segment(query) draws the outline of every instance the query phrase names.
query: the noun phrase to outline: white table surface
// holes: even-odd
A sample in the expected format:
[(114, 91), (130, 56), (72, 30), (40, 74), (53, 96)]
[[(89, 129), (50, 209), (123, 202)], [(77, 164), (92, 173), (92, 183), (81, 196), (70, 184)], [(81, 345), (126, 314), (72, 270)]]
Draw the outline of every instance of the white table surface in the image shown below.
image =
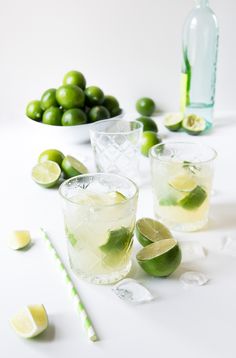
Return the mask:
[[(212, 133), (199, 137), (190, 137), (183, 133), (175, 134), (168, 132), (160, 125), (160, 131), (165, 140), (176, 139), (191, 140), (207, 144), (215, 148), (218, 154), (210, 216), (208, 227), (196, 233), (175, 233), (176, 239), (198, 241), (208, 249), (207, 257), (183, 264), (169, 279), (150, 278), (134, 263), (130, 276), (145, 284), (157, 298), (152, 302), (147, 304), (132, 306), (119, 300), (112, 292), (110, 286), (98, 286), (89, 284), (73, 277), (101, 341), (94, 343), (88, 341), (60, 274), (38, 234), (38, 228), (42, 226), (49, 232), (52, 240), (67, 264), (66, 242), (63, 227), (63, 221), (57, 189), (48, 190), (36, 185), (30, 177), (31, 168), (37, 162), (37, 157), (42, 150), (56, 145), (56, 138), (40, 138), (25, 126), (24, 118), (11, 119), (1, 124), (0, 132), (1, 174), (0, 196), (1, 200), (0, 283), (0, 356), (4, 358), (12, 357), (33, 358), (45, 357), (56, 358), (68, 357), (97, 358), (139, 357), (212, 358), (236, 358), (235, 338), (236, 316), (236, 258), (218, 251), (219, 242), (224, 236), (229, 235), (236, 239), (236, 115), (225, 113), (217, 118), (215, 127)], [(9, 319), (23, 305), (43, 302), (49, 315), (50, 325), (47, 331), (34, 340), (25, 340), (17, 336), (8, 323)], [(138, 211), (138, 217), (147, 216), (153, 217), (151, 190), (147, 174), (149, 167), (148, 159), (143, 158), (141, 163), (142, 175), (146, 182), (141, 184)], [(18, 252), (13, 251), (7, 247), (6, 241), (8, 233), (15, 229), (29, 229), (33, 237), (33, 245), (29, 250)], [(198, 270), (209, 276), (210, 280), (206, 286), (185, 289), (178, 279), (181, 273), (188, 270)], [(66, 154), (71, 154), (85, 161), (91, 170), (93, 168), (91, 148), (87, 145), (67, 145), (62, 143), (56, 146)], [(140, 246), (136, 241), (134, 248), (134, 254)]]

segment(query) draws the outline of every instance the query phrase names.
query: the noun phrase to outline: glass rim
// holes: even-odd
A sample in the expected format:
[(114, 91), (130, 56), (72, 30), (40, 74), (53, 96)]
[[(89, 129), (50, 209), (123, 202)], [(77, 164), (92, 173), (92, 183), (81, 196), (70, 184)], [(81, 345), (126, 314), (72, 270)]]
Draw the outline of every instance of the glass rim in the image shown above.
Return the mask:
[(156, 150), (157, 148), (162, 146), (163, 145), (173, 145), (177, 144), (188, 145), (201, 146), (202, 149), (202, 147), (205, 149), (210, 150), (212, 154), (210, 158), (209, 159), (194, 161), (189, 161), (190, 164), (203, 164), (211, 162), (216, 159), (217, 155), (218, 155), (215, 149), (207, 145), (200, 143), (193, 142), (187, 141), (166, 141), (168, 142), (163, 142), (156, 145), (150, 148), (149, 153), (149, 157), (155, 159), (159, 160), (161, 162), (166, 163), (170, 162), (170, 158), (166, 158), (166, 159), (160, 157), (156, 152)]
[(94, 177), (109, 176), (119, 178), (123, 180), (124, 179), (131, 184), (132, 184), (135, 190), (134, 194), (130, 197), (125, 199), (126, 200), (119, 203), (107, 204), (102, 205), (101, 207), (114, 207), (118, 205), (122, 205), (132, 200), (138, 195), (139, 191), (138, 185), (132, 180), (129, 178), (121, 175), (110, 173), (86, 173), (88, 174), (83, 174), (72, 177), (66, 180), (59, 186), (58, 191), (61, 198), (75, 205), (80, 206), (87, 206), (90, 204), (83, 204), (77, 203), (72, 200), (71, 199), (66, 197), (62, 192), (63, 187), (67, 185), (70, 182), (79, 178)]
[[(136, 131), (138, 131), (143, 129), (143, 124), (140, 122), (133, 120), (126, 120), (121, 118), (117, 119), (115, 119), (109, 118), (111, 119), (101, 120), (91, 124), (90, 131), (90, 132), (109, 135), (114, 135), (121, 134), (125, 135), (133, 133)], [(137, 128), (131, 129), (123, 132), (119, 131), (115, 132), (107, 132), (104, 130), (100, 130), (97, 128), (95, 127), (100, 127), (98, 126), (103, 124), (110, 123), (112, 122), (132, 123), (136, 123), (134, 124), (137, 125)]]

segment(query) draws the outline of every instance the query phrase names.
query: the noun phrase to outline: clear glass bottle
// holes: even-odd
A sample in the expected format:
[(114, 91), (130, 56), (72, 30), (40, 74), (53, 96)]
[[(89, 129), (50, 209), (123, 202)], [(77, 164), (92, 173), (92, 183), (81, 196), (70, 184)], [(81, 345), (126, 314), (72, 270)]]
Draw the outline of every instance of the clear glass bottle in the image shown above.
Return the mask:
[(207, 129), (212, 125), (213, 110), (215, 101), (215, 89), (216, 77), (217, 59), (219, 32), (218, 24), (216, 16), (209, 6), (209, 0), (195, 0), (196, 5), (186, 19), (183, 30), (182, 49), (183, 53), (181, 87), (181, 112), (185, 114), (185, 115), (192, 114), (205, 118), (208, 123)]

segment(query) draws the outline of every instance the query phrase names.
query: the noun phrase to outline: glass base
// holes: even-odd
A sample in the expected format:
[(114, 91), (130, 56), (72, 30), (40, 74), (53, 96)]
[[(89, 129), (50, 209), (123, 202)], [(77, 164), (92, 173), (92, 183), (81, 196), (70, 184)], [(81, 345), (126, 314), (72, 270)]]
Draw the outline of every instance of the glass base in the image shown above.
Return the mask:
[(201, 221), (190, 223), (177, 223), (173, 221), (165, 220), (164, 220), (156, 215), (157, 219), (159, 220), (170, 229), (175, 231), (184, 232), (190, 232), (197, 231), (203, 228), (207, 224), (208, 220), (209, 219), (205, 219)]
[(118, 271), (113, 272), (108, 274), (94, 275), (87, 275), (86, 273), (76, 270), (74, 270), (71, 264), (71, 268), (74, 274), (79, 278), (85, 280), (90, 283), (97, 284), (103, 284), (101, 285), (111, 284), (121, 280), (122, 279), (127, 276), (127, 275), (130, 271), (132, 264), (130, 260), (127, 265), (125, 267)]

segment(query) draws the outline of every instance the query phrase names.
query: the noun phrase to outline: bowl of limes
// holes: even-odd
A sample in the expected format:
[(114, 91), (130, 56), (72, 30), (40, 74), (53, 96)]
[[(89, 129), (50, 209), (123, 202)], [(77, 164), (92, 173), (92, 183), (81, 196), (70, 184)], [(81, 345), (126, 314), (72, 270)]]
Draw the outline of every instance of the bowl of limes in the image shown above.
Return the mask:
[(117, 99), (113, 95), (105, 94), (101, 88), (96, 86), (86, 86), (86, 80), (83, 74), (78, 71), (72, 70), (65, 74), (62, 84), (59, 88), (51, 88), (46, 90), (42, 95), (40, 100), (33, 100), (29, 102), (26, 108), (26, 116), (29, 118), (28, 123), (35, 132), (36, 136), (42, 136), (52, 138), (56, 138), (65, 142), (74, 143), (82, 143), (88, 141), (89, 137), (89, 130), (92, 123), (102, 120), (112, 118), (121, 118), (124, 114)]

